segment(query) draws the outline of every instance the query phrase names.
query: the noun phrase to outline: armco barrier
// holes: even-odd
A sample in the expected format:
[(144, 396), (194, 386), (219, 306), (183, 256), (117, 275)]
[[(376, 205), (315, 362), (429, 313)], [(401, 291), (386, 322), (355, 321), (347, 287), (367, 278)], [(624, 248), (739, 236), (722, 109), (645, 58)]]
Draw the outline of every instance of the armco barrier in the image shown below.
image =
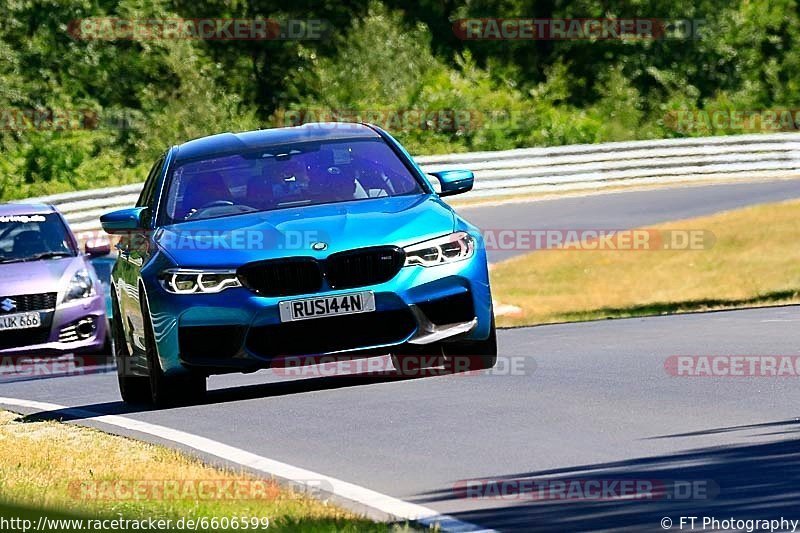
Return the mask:
[[(423, 156), (415, 158), (426, 172), (455, 168), (472, 169), (476, 176), (474, 190), (460, 198), (479, 198), (543, 192), (575, 191), (635, 184), (691, 183), (721, 179), (759, 179), (800, 177), (800, 133), (781, 133), (697, 138), (689, 138), (519, 149), (503, 151)], [(134, 205), (141, 188), (141, 183), (119, 187), (81, 191), (25, 200), (52, 203), (62, 211), (76, 232), (99, 230), (99, 217), (103, 212)]]

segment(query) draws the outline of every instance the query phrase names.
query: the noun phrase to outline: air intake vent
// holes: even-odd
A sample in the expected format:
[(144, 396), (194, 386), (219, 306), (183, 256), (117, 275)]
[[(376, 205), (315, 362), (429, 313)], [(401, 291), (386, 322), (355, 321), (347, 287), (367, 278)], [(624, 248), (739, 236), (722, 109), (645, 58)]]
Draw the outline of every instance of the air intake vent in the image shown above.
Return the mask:
[(403, 266), (405, 259), (404, 253), (399, 247), (376, 247), (352, 250), (333, 254), (326, 261), (326, 273), (328, 281), (332, 288), (339, 289), (358, 287), (386, 282), (394, 277)]
[(322, 283), (322, 275), (319, 263), (315, 259), (308, 257), (297, 257), (292, 258), (262, 261), (247, 264), (239, 268), (238, 273), (243, 285), (263, 296), (285, 296), (318, 292)]
[(9, 313), (13, 313), (40, 310), (53, 310), (56, 306), (57, 293), (48, 293), (32, 294), (9, 296), (0, 296), (0, 315), (4, 312)]
[(409, 310), (398, 310), (331, 317), (280, 324), (255, 327), (251, 328), (247, 337), (246, 345), (249, 350), (263, 357), (306, 355), (315, 355), (344, 350), (348, 350), (401, 343), (414, 332), (417, 326)]

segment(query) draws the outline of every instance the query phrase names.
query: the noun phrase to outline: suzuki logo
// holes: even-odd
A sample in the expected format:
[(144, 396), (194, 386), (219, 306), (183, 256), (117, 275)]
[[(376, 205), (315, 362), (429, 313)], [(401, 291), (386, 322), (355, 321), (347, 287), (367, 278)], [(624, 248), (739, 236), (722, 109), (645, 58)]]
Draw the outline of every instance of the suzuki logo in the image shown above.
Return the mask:
[(311, 245), (313, 250), (317, 251), (321, 251), (326, 250), (328, 246), (327, 243), (323, 242), (316, 242)]
[(8, 312), (15, 310), (17, 306), (16, 301), (9, 298), (7, 298), (0, 302), (0, 307), (3, 311)]

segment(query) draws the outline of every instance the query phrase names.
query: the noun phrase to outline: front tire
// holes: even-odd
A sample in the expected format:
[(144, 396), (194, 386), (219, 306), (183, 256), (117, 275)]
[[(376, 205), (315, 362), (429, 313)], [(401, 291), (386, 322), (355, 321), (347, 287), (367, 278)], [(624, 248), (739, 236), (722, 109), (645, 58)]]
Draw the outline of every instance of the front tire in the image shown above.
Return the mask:
[(406, 345), (400, 348), (397, 354), (392, 354), (392, 361), (396, 371), (403, 376), (420, 376), (437, 374), (437, 371), (431, 369), (444, 365), (444, 369), (438, 374), (485, 370), (494, 367), (497, 361), (497, 347), (495, 321), (492, 316), (489, 336), (485, 340), (471, 341), (443, 342), (421, 345)]
[(115, 298), (113, 301), (113, 313), (117, 318), (111, 321), (111, 333), (114, 359), (116, 363), (119, 389), (122, 400), (126, 403), (140, 404), (149, 402), (151, 397), (150, 385), (147, 377), (139, 376), (133, 376), (128, 374), (130, 365), (129, 362), (130, 357), (122, 328), (119, 308)]
[(193, 374), (174, 376), (166, 376), (163, 371), (157, 353), (155, 339), (151, 322), (148, 304), (143, 300), (142, 307), (142, 312), (144, 324), (146, 356), (149, 373), (149, 386), (152, 403), (157, 407), (165, 407), (190, 404), (200, 402), (206, 394), (206, 376), (198, 374)]
[(446, 365), (452, 372), (476, 371), (489, 369), (494, 367), (497, 361), (497, 346), (495, 322), (493, 315), (490, 327), (490, 333), (487, 339), (476, 341), (464, 341), (449, 343), (443, 343), (443, 350), (445, 355)]

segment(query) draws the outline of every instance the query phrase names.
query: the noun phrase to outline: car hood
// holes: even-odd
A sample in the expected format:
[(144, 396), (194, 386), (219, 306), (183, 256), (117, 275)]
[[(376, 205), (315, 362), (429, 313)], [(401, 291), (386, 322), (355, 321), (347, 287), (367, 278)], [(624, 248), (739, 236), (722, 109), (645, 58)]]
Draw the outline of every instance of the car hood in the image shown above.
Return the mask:
[[(437, 196), (415, 195), (354, 201), (284, 209), (187, 222), (163, 227), (156, 232), (155, 239), (159, 246), (181, 267), (235, 267), (250, 261), (293, 256), (308, 256), (323, 258), (335, 252), (364, 247), (380, 245), (405, 246), (454, 231), (455, 215)], [(311, 245), (320, 241), (328, 246), (325, 250), (314, 250)]]
[(32, 294), (63, 291), (67, 283), (74, 273), (81, 268), (85, 268), (85, 264), (81, 256), (14, 263), (0, 264), (0, 296), (9, 296), (25, 294)]

